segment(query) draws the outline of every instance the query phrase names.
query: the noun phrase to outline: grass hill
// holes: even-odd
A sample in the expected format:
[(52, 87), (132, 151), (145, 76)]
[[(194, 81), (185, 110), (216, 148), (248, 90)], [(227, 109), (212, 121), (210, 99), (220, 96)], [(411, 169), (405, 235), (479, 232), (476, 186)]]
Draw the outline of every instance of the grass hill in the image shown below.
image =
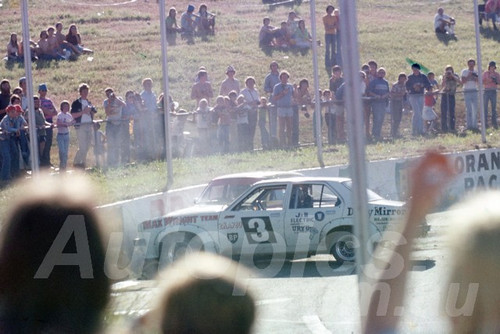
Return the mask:
[[(78, 97), (77, 88), (79, 83), (87, 82), (91, 88), (89, 99), (99, 106), (105, 98), (104, 89), (110, 85), (122, 97), (129, 89), (140, 91), (142, 78), (150, 77), (155, 81), (154, 90), (159, 94), (162, 71), (158, 5), (155, 1), (133, 0), (29, 0), (30, 34), (37, 41), (40, 30), (61, 21), (66, 32), (71, 23), (77, 23), (84, 45), (96, 51), (91, 57), (83, 56), (76, 61), (44, 62), (33, 63), (33, 80), (36, 88), (42, 81), (48, 84), (50, 97), (58, 104), (64, 99), (73, 100)], [(440, 76), (446, 65), (451, 64), (458, 73), (465, 67), (467, 59), (476, 56), (472, 2), (464, 0), (457, 0), (448, 2), (399, 0), (365, 0), (357, 2), (360, 58), (363, 62), (374, 59), (387, 69), (387, 78), (392, 84), (400, 72), (410, 73), (406, 57), (417, 60)], [(256, 78), (258, 90), (262, 85), (271, 61), (276, 59), (282, 68), (291, 72), (291, 83), (307, 77), (312, 83), (312, 51), (305, 54), (277, 50), (268, 55), (258, 48), (257, 37), (264, 16), (270, 17), (273, 26), (285, 19), (291, 7), (277, 7), (272, 11), (259, 0), (207, 0), (209, 10), (217, 15), (215, 36), (209, 36), (207, 41), (196, 39), (194, 45), (188, 45), (178, 37), (178, 45), (167, 47), (170, 93), (184, 109), (192, 110), (195, 104), (190, 98), (190, 87), (200, 66), (206, 66), (216, 94), (225, 75), (225, 69), (230, 64), (236, 68), (236, 75), (242, 82), (249, 74)], [(178, 160), (174, 161), (174, 178), (176, 187), (207, 181), (213, 176), (230, 172), (260, 169), (288, 169), (318, 166), (314, 147), (304, 147), (297, 151), (278, 151)], [(410, 116), (405, 114), (403, 124), (403, 139), (392, 142), (383, 142), (367, 146), (367, 158), (372, 159), (417, 155), (429, 147), (447, 151), (469, 150), (497, 144), (498, 131), (488, 131), (488, 144), (483, 144), (479, 135), (468, 134), (464, 137), (440, 134), (432, 138), (411, 138), (410, 133)], [(166, 179), (164, 163), (159, 162), (110, 171), (92, 173), (92, 177), (102, 186), (102, 203), (162, 190)], [(18, 0), (3, 0), (0, 12), (2, 23), (0, 27), (1, 45), (6, 47), (11, 31), (21, 36), (21, 17)], [(446, 13), (457, 19), (457, 40), (442, 40), (437, 38), (433, 28), (433, 18), (439, 6), (443, 6)], [(496, 58), (500, 33), (491, 30), (491, 24), (483, 23), (481, 38), (483, 65)], [(329, 165), (346, 163), (349, 157), (346, 145), (325, 147), (324, 161)], [(0, 76), (14, 83), (25, 74), (22, 64), (4, 64), (0, 69)], [(322, 42), (324, 32), (321, 18), (329, 1), (317, 0), (315, 18), (318, 29), (318, 37)], [(324, 68), (324, 47), (319, 47), (320, 88), (328, 88), (328, 75)], [(174, 5), (178, 11), (177, 20), (190, 2), (198, 8), (202, 1), (179, 0), (167, 3), (167, 9)], [(292, 8), (306, 21), (309, 30), (311, 16), (308, 2)], [(464, 106), (462, 94), (457, 94), (457, 127), (464, 126)], [(301, 142), (312, 142), (310, 120), (303, 118)], [(10, 190), (4, 190), (0, 195), (7, 199)], [(98, 116), (104, 118), (102, 107)]]

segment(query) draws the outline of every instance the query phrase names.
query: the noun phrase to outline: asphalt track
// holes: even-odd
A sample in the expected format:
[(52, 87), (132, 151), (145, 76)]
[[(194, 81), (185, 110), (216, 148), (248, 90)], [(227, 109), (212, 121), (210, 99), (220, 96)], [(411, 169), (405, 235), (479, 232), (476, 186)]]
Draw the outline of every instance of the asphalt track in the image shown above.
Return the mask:
[[(247, 280), (248, 290), (255, 296), (258, 314), (253, 333), (311, 333), (315, 334), (338, 333), (360, 333), (360, 311), (358, 299), (358, 281), (352, 265), (338, 266), (329, 256), (323, 255), (303, 260), (289, 262), (277, 261), (263, 269), (253, 267), (256, 276)], [(406, 302), (398, 311), (402, 316), (400, 333), (450, 333), (447, 317), (440, 311), (441, 297), (446, 296), (447, 263), (449, 258), (444, 245), (444, 237), (448, 224), (443, 213), (427, 217), (431, 230), (427, 236), (418, 240), (412, 255), (413, 264), (409, 279)], [(153, 281), (130, 281), (114, 284), (111, 307), (117, 317), (133, 318), (146, 312), (152, 307), (152, 302), (157, 294), (157, 283)], [(269, 263), (260, 263), (259, 266), (265, 267)]]

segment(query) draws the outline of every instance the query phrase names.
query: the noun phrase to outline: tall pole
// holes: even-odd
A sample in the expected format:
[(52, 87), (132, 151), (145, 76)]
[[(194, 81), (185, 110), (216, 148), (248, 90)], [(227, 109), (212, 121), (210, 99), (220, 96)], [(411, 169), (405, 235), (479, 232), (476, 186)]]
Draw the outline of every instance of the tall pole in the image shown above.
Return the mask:
[(32, 70), (31, 63), (30, 40), (29, 28), (28, 5), (28, 0), (21, 0), (22, 26), (24, 58), (24, 62), (26, 82), (27, 92), (22, 92), (27, 95), (28, 107), (28, 124), (30, 143), (31, 168), (33, 177), (39, 175), (39, 152), (37, 143), (38, 143), (34, 109), (34, 102), (33, 98), (34, 94), (33, 89)]
[(477, 63), (478, 73), (479, 97), (478, 95), (479, 101), (479, 111), (481, 122), (481, 132), (482, 142), (486, 144), (486, 116), (484, 108), (483, 88), (482, 77), (482, 60), (480, 43), (479, 22), (479, 12), (477, 0), (474, 0), (475, 31), (476, 45)]
[(165, 138), (165, 143), (167, 171), (167, 182), (166, 189), (170, 189), (173, 183), (173, 177), (172, 154), (171, 146), (170, 125), (170, 110), (169, 91), (168, 72), (167, 49), (166, 33), (165, 0), (159, 0), (160, 20), (161, 37), (162, 55), (162, 62), (163, 84), (164, 91), (163, 108), (164, 116)]
[(348, 130), (350, 165), (350, 174), (352, 178), (353, 208), (354, 222), (354, 232), (359, 241), (359, 247), (356, 251), (356, 261), (358, 276), (358, 281), (364, 281), (362, 266), (368, 263), (372, 248), (369, 242), (369, 220), (367, 202), (367, 189), (365, 155), (365, 143), (363, 127), (363, 116), (359, 73), (360, 69), (357, 24), (355, 1), (349, 0), (341, 0), (340, 5), (340, 28), (342, 46), (345, 84), (344, 98), (348, 123)]
[(317, 49), (317, 36), (315, 8), (315, 0), (310, 0), (310, 10), (311, 26), (312, 36), (313, 44), (312, 42), (313, 62), (314, 90), (315, 103), (314, 106), (315, 123), (313, 125), (316, 131), (317, 158), (319, 163), (321, 167), (324, 167), (323, 154), (322, 142), (321, 121), (321, 108), (319, 92), (319, 82)]

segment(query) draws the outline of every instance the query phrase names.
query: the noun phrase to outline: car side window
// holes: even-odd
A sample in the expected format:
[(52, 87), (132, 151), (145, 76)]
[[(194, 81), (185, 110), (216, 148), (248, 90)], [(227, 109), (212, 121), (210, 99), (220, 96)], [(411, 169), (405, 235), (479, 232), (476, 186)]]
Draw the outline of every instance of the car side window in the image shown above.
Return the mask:
[(313, 204), (314, 200), (311, 194), (312, 189), (311, 185), (307, 184), (302, 184), (298, 185), (294, 185), (292, 188), (292, 193), (290, 198), (289, 209), (308, 208), (313, 208)]
[(314, 208), (322, 208), (335, 207), (340, 205), (341, 201), (338, 195), (327, 186), (323, 184), (314, 184), (310, 187), (312, 187), (313, 205)]
[(283, 210), (283, 201), (286, 188), (286, 185), (279, 185), (277, 186), (272, 186), (260, 187), (254, 190), (241, 201), (234, 207), (233, 211), (240, 211), (251, 210), (255, 211), (266, 210)]

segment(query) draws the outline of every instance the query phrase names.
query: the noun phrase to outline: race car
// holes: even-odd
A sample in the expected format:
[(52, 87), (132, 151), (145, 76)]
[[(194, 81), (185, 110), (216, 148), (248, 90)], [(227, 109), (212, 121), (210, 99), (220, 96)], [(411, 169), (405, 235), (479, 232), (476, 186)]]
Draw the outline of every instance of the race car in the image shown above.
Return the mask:
[[(147, 245), (146, 258), (148, 265), (166, 266), (188, 252), (199, 250), (213, 252), (235, 258), (246, 256), (264, 255), (269, 256), (282, 255), (294, 258), (316, 254), (332, 254), (338, 263), (355, 260), (355, 249), (359, 246), (353, 233), (354, 220), (351, 194), (352, 182), (347, 178), (301, 177), (265, 180), (257, 182), (228, 205), (196, 205), (192, 207), (172, 212), (164, 216), (142, 222), (138, 226), (139, 236), (137, 240), (141, 240)], [(372, 236), (380, 235), (390, 223), (397, 223), (406, 213), (405, 202), (387, 200), (368, 189), (369, 228)]]

